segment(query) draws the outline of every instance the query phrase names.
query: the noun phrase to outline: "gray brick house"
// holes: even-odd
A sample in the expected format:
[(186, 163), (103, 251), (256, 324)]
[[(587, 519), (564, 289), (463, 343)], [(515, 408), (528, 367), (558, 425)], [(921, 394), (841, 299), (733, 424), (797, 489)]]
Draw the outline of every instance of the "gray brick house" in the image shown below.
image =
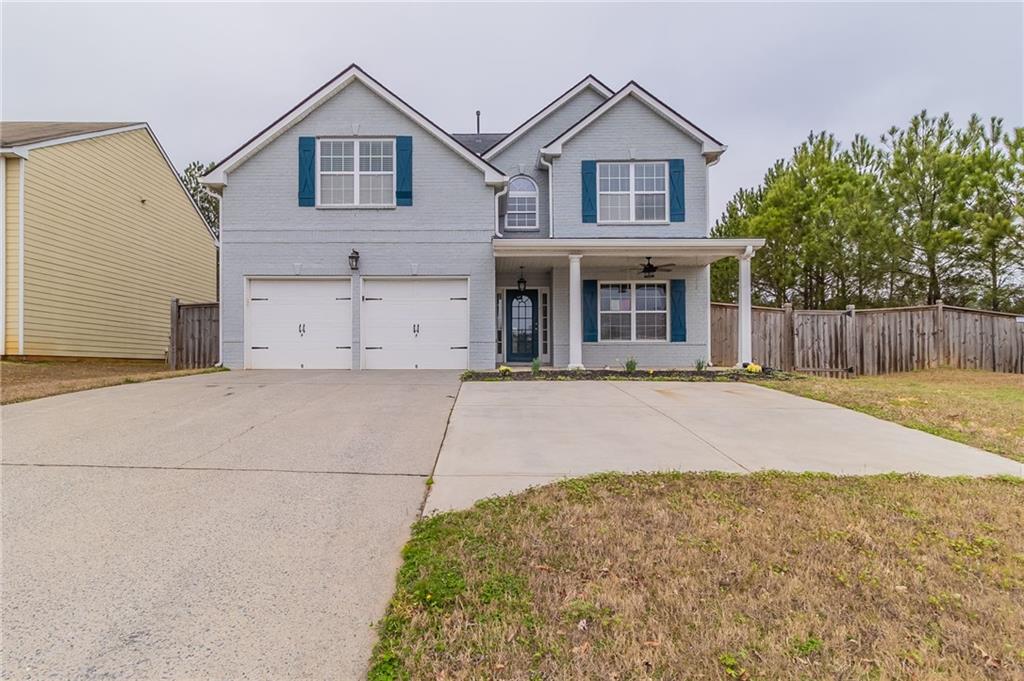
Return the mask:
[(493, 368), (496, 364), (540, 362), (561, 367), (617, 365), (634, 356), (643, 367), (678, 367), (709, 359), (709, 264), (719, 258), (740, 259), (740, 359), (750, 359), (749, 261), (763, 239), (709, 239), (708, 170), (725, 152), (725, 146), (632, 81), (614, 92), (594, 77), (586, 77), (510, 133), (449, 134), (355, 65), (347, 68), (216, 165), (202, 181), (221, 197), (221, 358), (231, 368)]

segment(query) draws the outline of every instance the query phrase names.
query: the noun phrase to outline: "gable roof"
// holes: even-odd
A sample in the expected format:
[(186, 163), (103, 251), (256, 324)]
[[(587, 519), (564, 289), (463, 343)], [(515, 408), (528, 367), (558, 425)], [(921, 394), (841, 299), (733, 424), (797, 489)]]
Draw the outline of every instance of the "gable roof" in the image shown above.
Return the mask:
[(438, 126), (372, 77), (356, 64), (352, 64), (301, 101), (214, 166), (209, 173), (202, 178), (203, 183), (212, 186), (223, 186), (227, 184), (227, 174), (254, 154), (353, 82), (361, 83), (408, 117), (483, 173), (486, 184), (502, 186), (509, 179), (501, 170), (484, 160), (454, 137)]
[(593, 75), (589, 74), (578, 82), (503, 138), (484, 151), (482, 156), (488, 159), (492, 158), (508, 147), (537, 124), (585, 89), (593, 89), (606, 99), (612, 96), (613, 91)]
[(0, 125), (0, 147), (11, 147), (55, 140), (68, 137), (100, 132), (109, 130), (143, 125), (139, 122), (64, 122), (42, 121), (2, 121)]
[(475, 153), (479, 155), (506, 137), (510, 133), (451, 133), (455, 139)]
[(559, 156), (562, 152), (563, 145), (626, 98), (633, 97), (647, 106), (677, 128), (700, 142), (706, 162), (710, 165), (716, 162), (727, 147), (708, 133), (687, 119), (635, 82), (631, 81), (620, 90), (542, 148), (541, 155), (550, 157)]
[(28, 158), (28, 154), (31, 150), (137, 130), (145, 130), (156, 147), (181, 189), (188, 199), (194, 210), (214, 241), (219, 246), (217, 235), (205, 218), (194, 198), (187, 190), (177, 170), (153, 131), (146, 122), (0, 122), (0, 153)]

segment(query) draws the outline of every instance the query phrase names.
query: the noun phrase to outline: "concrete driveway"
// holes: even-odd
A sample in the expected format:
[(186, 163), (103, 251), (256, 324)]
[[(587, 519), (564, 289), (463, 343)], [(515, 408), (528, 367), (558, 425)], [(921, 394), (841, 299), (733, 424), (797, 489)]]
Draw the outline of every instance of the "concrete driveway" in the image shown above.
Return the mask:
[(456, 372), (308, 372), (224, 372), (64, 395), (3, 408), (2, 597), (3, 678), (354, 679), (363, 676), (374, 637), (371, 625), (384, 613), (409, 527), (418, 515), (458, 385)]
[(748, 472), (768, 469), (858, 474), (913, 472), (935, 475), (1024, 475), (1024, 465), (999, 456), (832, 405), (745, 383), (602, 382), (477, 382), (464, 384), (452, 415), (426, 506), (426, 512), (468, 507), (480, 497), (516, 491), (566, 477), (605, 471), (659, 471), (664, 470)]

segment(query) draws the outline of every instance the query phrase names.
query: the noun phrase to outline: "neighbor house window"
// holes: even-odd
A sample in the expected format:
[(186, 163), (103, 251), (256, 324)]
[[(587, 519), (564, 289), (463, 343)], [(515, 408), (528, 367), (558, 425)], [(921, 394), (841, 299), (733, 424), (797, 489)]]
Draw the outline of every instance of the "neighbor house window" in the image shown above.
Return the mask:
[(346, 206), (385, 207), (395, 205), (394, 178), (394, 141), (389, 139), (382, 140), (352, 139), (319, 139), (318, 144), (318, 206)]
[(598, 164), (598, 184), (599, 222), (613, 223), (630, 222), (667, 222), (667, 162), (607, 162)]
[(668, 311), (667, 286), (663, 283), (608, 283), (600, 285), (599, 306), (599, 340), (604, 341), (668, 341)]
[(511, 229), (536, 229), (538, 225), (538, 187), (532, 178), (525, 176), (517, 176), (510, 180), (505, 219), (505, 227)]

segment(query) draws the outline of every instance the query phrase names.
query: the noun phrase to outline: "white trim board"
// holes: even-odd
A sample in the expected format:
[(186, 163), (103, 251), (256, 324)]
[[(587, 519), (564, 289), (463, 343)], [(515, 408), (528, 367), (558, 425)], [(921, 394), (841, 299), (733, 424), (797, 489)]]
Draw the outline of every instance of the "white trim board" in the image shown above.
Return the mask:
[(539, 123), (557, 110), (564, 104), (586, 89), (592, 89), (605, 99), (611, 97), (613, 92), (592, 75), (588, 75), (575, 85), (521, 125), (500, 141), (482, 154), (483, 158), (488, 160), (492, 159), (510, 146)]
[(706, 162), (710, 164), (715, 163), (727, 147), (666, 105), (633, 81), (631, 81), (606, 101), (542, 148), (541, 156), (556, 157), (561, 155), (563, 146), (579, 133), (621, 102), (628, 97), (633, 97), (647, 106), (677, 128), (701, 143)]
[(359, 82), (395, 108), (483, 173), (485, 184), (502, 187), (509, 179), (506, 175), (457, 141), (449, 134), (413, 108), (357, 66), (353, 64), (340, 73), (215, 166), (213, 170), (200, 180), (205, 184), (216, 187), (227, 186), (229, 173), (353, 82)]

